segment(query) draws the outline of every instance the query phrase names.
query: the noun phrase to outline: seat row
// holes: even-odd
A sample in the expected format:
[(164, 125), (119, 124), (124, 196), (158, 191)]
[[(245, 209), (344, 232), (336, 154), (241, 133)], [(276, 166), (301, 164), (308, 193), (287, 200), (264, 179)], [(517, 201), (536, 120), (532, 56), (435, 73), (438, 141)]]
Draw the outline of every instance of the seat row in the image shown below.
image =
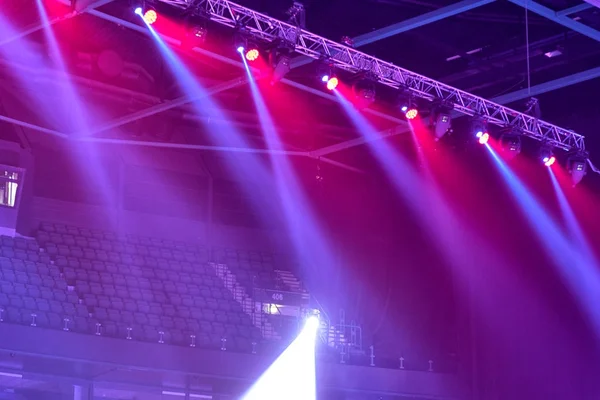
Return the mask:
[(27, 250), (36, 252), (39, 251), (39, 246), (34, 240), (17, 237), (15, 238), (8, 236), (0, 235), (0, 247), (13, 248), (11, 249)]
[(49, 256), (39, 253), (39, 250), (35, 251), (29, 250), (16, 250), (11, 248), (5, 247), (0, 247), (0, 257), (22, 260), (23, 261), (28, 261), (39, 262), (37, 261), (45, 262), (49, 262)]
[(51, 262), (46, 263), (29, 261), (25, 261), (16, 259), (12, 259), (4, 257), (0, 257), (0, 270), (5, 271), (23, 272), (32, 273), (38, 273), (43, 276), (60, 276), (60, 272), (58, 268), (50, 263)]
[(200, 245), (155, 238), (140, 237), (135, 235), (128, 235), (120, 236), (113, 232), (105, 232), (97, 230), (92, 230), (84, 228), (79, 228), (62, 224), (45, 223), (41, 223), (38, 233), (38, 241), (40, 234), (46, 235), (56, 234), (56, 237), (64, 237), (69, 239), (82, 238), (90, 242), (99, 242), (103, 241), (112, 245), (117, 244), (125, 244), (140, 245), (153, 248), (175, 249), (181, 251), (195, 252), (206, 248)]
[(122, 299), (128, 299), (163, 302), (169, 299), (182, 299), (180, 302), (188, 300), (189, 302), (200, 301), (198, 299), (205, 299), (209, 301), (213, 300), (219, 302), (232, 300), (232, 295), (224, 288), (193, 287), (193, 290), (188, 289), (190, 286), (171, 286), (165, 285), (165, 290), (145, 289), (141, 289), (118, 285), (91, 283), (83, 281), (76, 281), (74, 287), (77, 292), (81, 295), (89, 294), (113, 296)]
[(49, 243), (44, 246), (47, 253), (52, 257), (56, 256), (71, 257), (82, 259), (93, 260), (116, 263), (122, 263), (130, 265), (145, 265), (152, 262), (151, 266), (163, 264), (168, 261), (197, 263), (206, 262), (209, 260), (208, 253), (204, 254), (182, 253), (171, 254), (164, 252), (157, 253), (156, 255), (144, 254), (134, 254), (122, 252), (98, 250), (87, 248), (82, 248), (77, 246), (57, 245)]
[(95, 260), (84, 260), (72, 257), (66, 257), (56, 256), (54, 264), (64, 269), (69, 268), (73, 270), (90, 272), (94, 271), (98, 273), (108, 272), (108, 273), (128, 275), (147, 278), (170, 279), (174, 281), (178, 281), (180, 276), (184, 279), (191, 277), (195, 279), (205, 279), (197, 277), (204, 276), (214, 277), (214, 269), (206, 264), (194, 264), (190, 263), (173, 261), (155, 266), (143, 265), (145, 266), (136, 265), (120, 264)]

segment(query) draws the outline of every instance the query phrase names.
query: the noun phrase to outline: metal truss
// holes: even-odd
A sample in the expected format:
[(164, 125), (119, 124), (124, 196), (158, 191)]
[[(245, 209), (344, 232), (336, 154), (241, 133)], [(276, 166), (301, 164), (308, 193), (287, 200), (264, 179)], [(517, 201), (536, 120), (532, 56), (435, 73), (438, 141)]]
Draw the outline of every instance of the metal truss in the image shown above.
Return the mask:
[[(395, 88), (410, 91), (413, 95), (431, 101), (441, 102), (453, 108), (464, 115), (481, 118), (487, 122), (502, 127), (512, 127), (520, 130), (524, 135), (567, 151), (585, 152), (584, 136), (482, 98), (381, 60), (352, 48), (348, 47), (260, 13), (227, 0), (199, 0), (194, 3), (204, 14), (217, 23), (234, 28), (242, 26), (258, 38), (267, 42), (282, 41), (294, 44), (296, 52), (314, 59), (328, 58), (336, 67), (355, 73), (368, 72), (379, 83)], [(162, 2), (186, 8), (190, 6), (189, 2), (182, 0), (161, 0)]]

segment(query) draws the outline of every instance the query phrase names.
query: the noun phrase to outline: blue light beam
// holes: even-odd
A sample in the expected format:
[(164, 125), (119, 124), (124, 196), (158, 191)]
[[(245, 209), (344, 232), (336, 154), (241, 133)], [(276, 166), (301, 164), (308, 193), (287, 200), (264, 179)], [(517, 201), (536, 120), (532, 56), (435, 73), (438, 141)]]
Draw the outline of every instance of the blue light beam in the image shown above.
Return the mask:
[(600, 302), (600, 279), (590, 260), (571, 244), (559, 227), (557, 223), (543, 206), (508, 167), (490, 145), (486, 145), (502, 176), (511, 190), (514, 199), (521, 208), (523, 214), (531, 227), (537, 235), (540, 242), (558, 268), (559, 272), (569, 285), (573, 295), (578, 301), (580, 307), (588, 317), (598, 335), (600, 335), (600, 311), (597, 306)]
[[(318, 220), (308, 198), (305, 194), (289, 160), (284, 156), (271, 156), (271, 161), (274, 167), (275, 176), (278, 192), (281, 197), (281, 204), (297, 256), (307, 261), (312, 273), (307, 276), (310, 280), (312, 289), (327, 280), (321, 275), (318, 279), (314, 272), (324, 273), (323, 266), (336, 266), (336, 258), (331, 251), (333, 247), (327, 237), (325, 230)], [(242, 54), (242, 59), (246, 68), (250, 86), (256, 109), (268, 147), (273, 150), (278, 148), (280, 142), (277, 130), (260, 91), (254, 79), (247, 62)]]

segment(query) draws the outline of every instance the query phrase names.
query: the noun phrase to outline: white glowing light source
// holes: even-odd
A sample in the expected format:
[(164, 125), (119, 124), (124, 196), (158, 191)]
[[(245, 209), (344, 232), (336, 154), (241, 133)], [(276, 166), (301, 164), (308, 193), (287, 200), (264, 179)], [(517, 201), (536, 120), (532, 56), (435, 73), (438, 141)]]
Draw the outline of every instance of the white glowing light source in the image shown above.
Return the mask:
[(249, 391), (243, 396), (241, 400), (316, 400), (315, 355), (315, 345), (318, 329), (320, 325), (318, 317), (312, 316), (307, 319), (304, 327), (298, 336), (269, 367), (261, 376)]
[(142, 16), (142, 13), (143, 11), (141, 7), (138, 7), (134, 10), (135, 14)]

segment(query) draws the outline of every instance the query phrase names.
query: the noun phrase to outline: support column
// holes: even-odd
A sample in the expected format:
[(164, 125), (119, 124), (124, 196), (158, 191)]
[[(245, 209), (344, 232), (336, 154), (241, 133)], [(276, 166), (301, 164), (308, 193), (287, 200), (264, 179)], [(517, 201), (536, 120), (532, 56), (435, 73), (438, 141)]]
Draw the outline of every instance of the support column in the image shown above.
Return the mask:
[(88, 384), (84, 385), (73, 385), (73, 400), (93, 400), (93, 385), (91, 384)]

